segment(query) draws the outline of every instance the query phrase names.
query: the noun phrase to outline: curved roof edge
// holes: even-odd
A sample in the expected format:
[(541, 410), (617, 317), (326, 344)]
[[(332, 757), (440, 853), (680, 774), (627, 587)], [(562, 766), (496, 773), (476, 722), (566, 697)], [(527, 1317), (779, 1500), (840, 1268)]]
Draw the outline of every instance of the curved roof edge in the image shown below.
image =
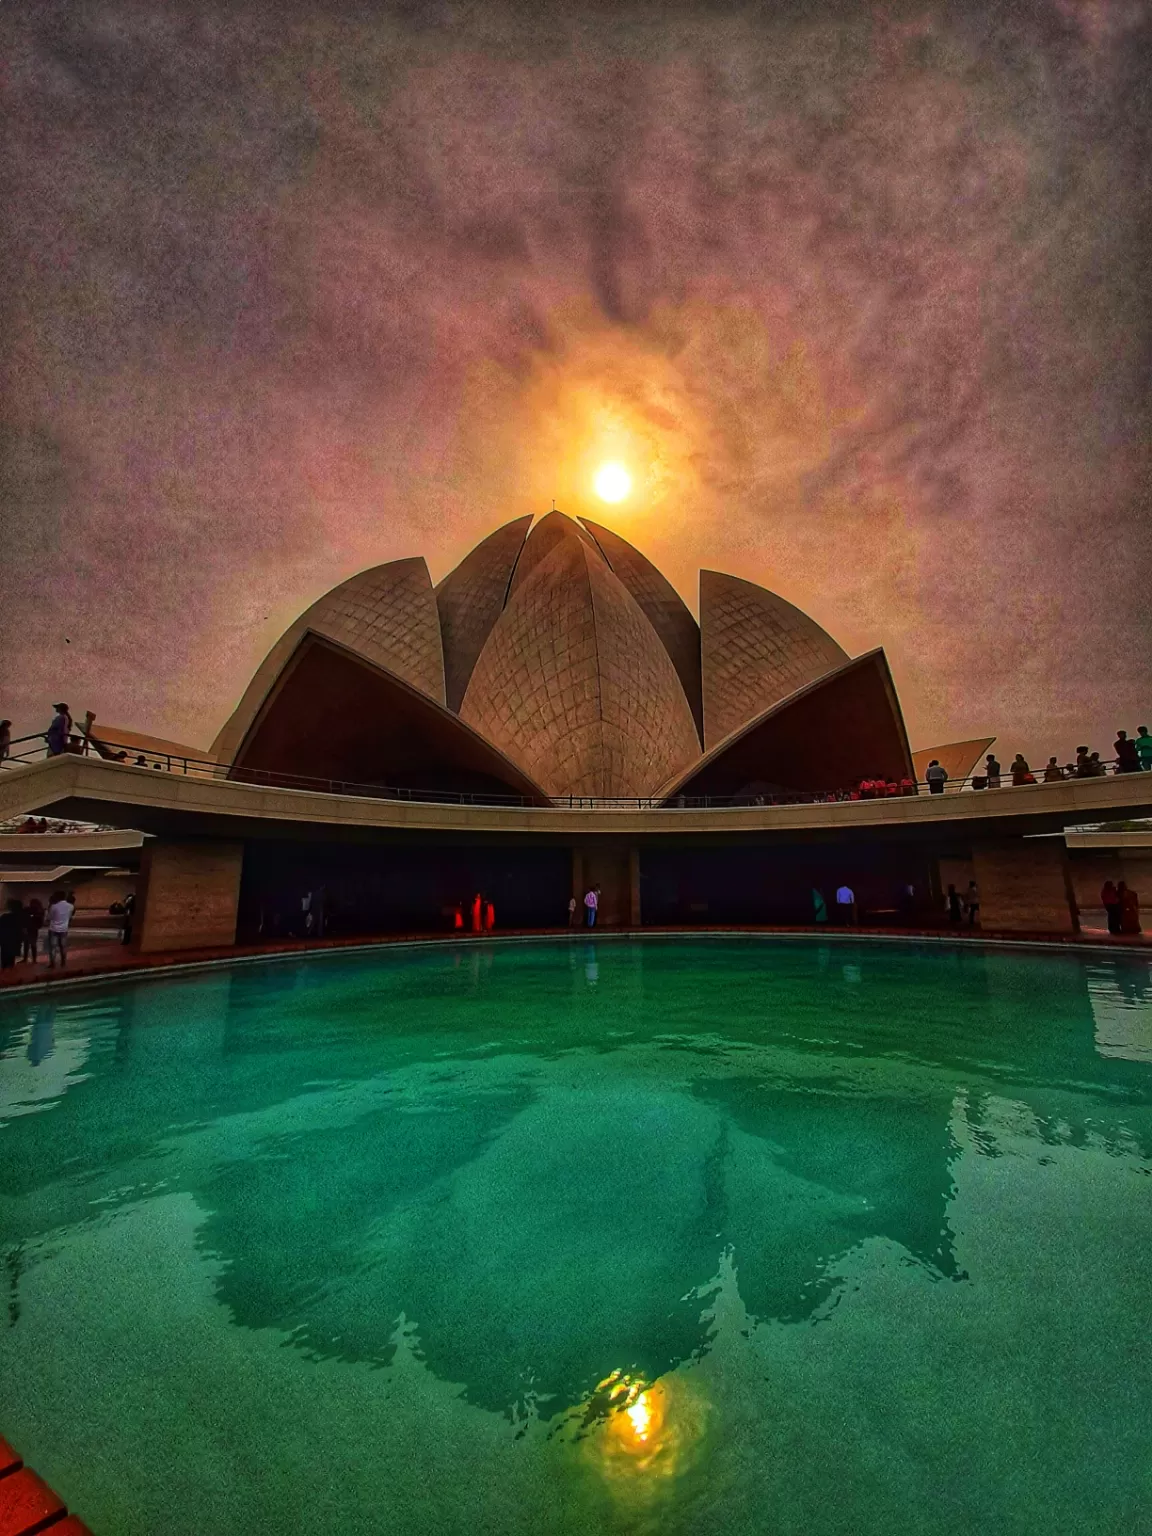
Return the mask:
[(468, 744), (471, 751), (489, 764), (493, 775), (507, 783), (510, 789), (533, 799), (543, 808), (552, 804), (548, 795), (525, 770), (486, 737), (462, 720), (458, 715), (417, 687), (343, 643), (306, 627), (250, 722), (229, 766), (228, 777), (238, 776), (244, 768), (243, 757), (283, 694), (291, 685), (292, 675), (307, 650), (314, 647), (333, 652), (379, 679), (443, 731)]
[(849, 660), (848, 652), (804, 610), (759, 583), (704, 567), (699, 574), (703, 742), (707, 751), (772, 705)]
[(884, 650), (877, 647), (807, 683), (734, 730), (701, 755), (690, 767), (658, 789), (652, 798), (665, 801), (682, 791), (693, 779), (774, 718), (785, 714), (812, 695), (871, 667), (877, 669), (896, 724), (907, 773), (913, 775), (913, 762), (898, 697)]
[[(244, 738), (307, 629), (343, 644), (354, 636), (369, 640), (370, 636), (363, 618), (346, 610), (353, 604), (362, 611), (373, 601), (373, 594), (362, 592), (367, 584), (384, 579), (397, 589), (407, 585), (409, 604), (425, 611), (418, 616), (425, 628), (428, 644), (434, 643), (435, 654), (428, 657), (429, 681), (443, 699), (444, 679), (443, 652), (437, 603), (424, 556), (405, 557), (361, 570), (321, 595), (283, 631), (254, 672), (236, 706), (215, 737), (209, 754), (223, 765), (234, 761)], [(393, 626), (398, 622), (393, 593), (387, 594), (391, 601), (382, 606)], [(397, 656), (399, 665), (387, 669), (403, 677), (403, 657)], [(388, 647), (373, 637), (371, 649), (378, 653)], [(423, 687), (428, 698), (436, 696)]]

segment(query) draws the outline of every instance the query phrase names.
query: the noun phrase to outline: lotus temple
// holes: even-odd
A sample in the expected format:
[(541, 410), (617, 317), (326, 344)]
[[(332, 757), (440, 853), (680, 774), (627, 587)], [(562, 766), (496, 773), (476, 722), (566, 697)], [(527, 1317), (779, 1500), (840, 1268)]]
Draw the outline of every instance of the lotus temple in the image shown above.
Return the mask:
[[(774, 593), (745, 579), (705, 569), (699, 579), (699, 619), (659, 570), (618, 532), (556, 511), (505, 523), (482, 541), (436, 586), (422, 557), (399, 559), (360, 572), (316, 601), (281, 635), (206, 750), (88, 718), (81, 750), (0, 775), (0, 817), (27, 813), (77, 818), (111, 839), (140, 907), (133, 945), (144, 954), (307, 939), (451, 932), (456, 913), (481, 892), (502, 932), (564, 928), (570, 900), (597, 886), (602, 927), (811, 926), (815, 891), (831, 907), (846, 883), (857, 897), (857, 920), (870, 926), (926, 927), (940, 921), (944, 891), (976, 878), (985, 930), (1070, 935), (1077, 930), (1076, 860), (1070, 857), (1067, 829), (1149, 813), (1144, 774), (973, 792), (969, 776), (995, 737), (911, 748), (892, 674), (882, 649), (852, 657), (811, 618)], [(930, 795), (924, 769), (935, 757), (948, 772), (946, 791)], [(113, 844), (94, 847), (90, 862), (108, 864)]]

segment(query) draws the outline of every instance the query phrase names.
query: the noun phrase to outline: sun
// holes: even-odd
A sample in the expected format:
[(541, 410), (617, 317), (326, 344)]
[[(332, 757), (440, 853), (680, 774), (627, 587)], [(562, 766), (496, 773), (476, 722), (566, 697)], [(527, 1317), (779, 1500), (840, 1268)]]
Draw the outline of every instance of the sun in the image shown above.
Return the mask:
[(632, 478), (625, 466), (618, 462), (610, 461), (602, 464), (597, 471), (594, 480), (594, 488), (602, 500), (611, 503), (618, 503), (627, 496), (632, 488)]

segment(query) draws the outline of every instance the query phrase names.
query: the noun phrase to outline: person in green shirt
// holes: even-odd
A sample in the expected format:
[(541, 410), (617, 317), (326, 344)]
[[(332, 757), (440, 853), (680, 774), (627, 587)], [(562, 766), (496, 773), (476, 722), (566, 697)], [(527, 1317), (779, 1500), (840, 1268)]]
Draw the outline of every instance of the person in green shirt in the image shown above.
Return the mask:
[(815, 922), (820, 923), (826, 923), (828, 919), (827, 909), (824, 897), (819, 889), (813, 888), (812, 894)]
[(1141, 769), (1146, 770), (1152, 770), (1152, 737), (1147, 726), (1139, 726), (1135, 746)]

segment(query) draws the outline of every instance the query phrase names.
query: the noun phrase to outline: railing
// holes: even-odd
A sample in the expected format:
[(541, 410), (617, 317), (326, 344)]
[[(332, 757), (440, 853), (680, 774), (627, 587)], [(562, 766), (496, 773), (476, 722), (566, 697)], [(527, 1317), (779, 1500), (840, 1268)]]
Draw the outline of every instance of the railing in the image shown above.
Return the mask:
[[(759, 794), (604, 797), (573, 795), (551, 796), (547, 807), (530, 795), (486, 791), (444, 790), (327, 778), (232, 766), (209, 759), (160, 751), (145, 751), (138, 746), (73, 735), (69, 751), (72, 755), (93, 755), (141, 770), (327, 794), (377, 798), (425, 804), (553, 808), (584, 810), (663, 810), (826, 804), (863, 800), (901, 798), (930, 793), (927, 785), (910, 780), (883, 783), (882, 787), (842, 789), (834, 791), (780, 791)], [(5, 767), (21, 766), (47, 756), (46, 734), (40, 733), (15, 740)], [(987, 769), (964, 779), (946, 780), (944, 793), (978, 792), (989, 788)], [(1031, 770), (1030, 782), (1014, 778), (1010, 766), (991, 788), (1044, 787), (1046, 769)], [(1060, 771), (1060, 780), (1094, 778), (1121, 771), (1117, 760), (1097, 761), (1099, 772)]]

